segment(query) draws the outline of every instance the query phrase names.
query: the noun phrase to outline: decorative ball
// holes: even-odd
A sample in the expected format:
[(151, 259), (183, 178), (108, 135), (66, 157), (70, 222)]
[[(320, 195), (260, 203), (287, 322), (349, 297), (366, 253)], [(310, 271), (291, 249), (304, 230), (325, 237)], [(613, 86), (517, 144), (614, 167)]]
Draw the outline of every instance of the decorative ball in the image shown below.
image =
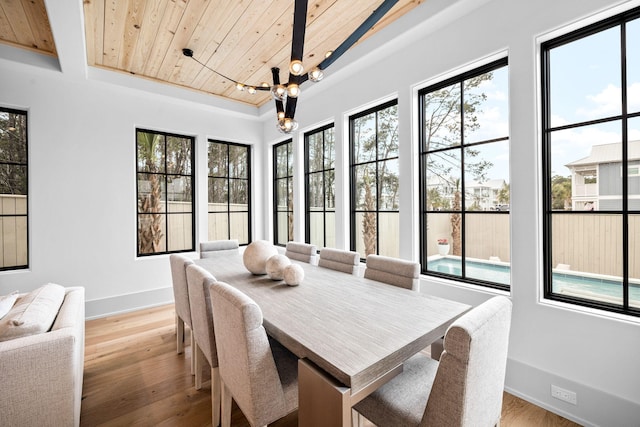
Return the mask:
[(290, 259), (284, 255), (279, 254), (271, 256), (267, 261), (266, 264), (266, 272), (269, 277), (273, 280), (282, 280), (284, 277), (284, 268), (291, 264)]
[(248, 245), (245, 250), (243, 256), (243, 262), (246, 268), (254, 275), (261, 275), (266, 274), (266, 261), (272, 256), (278, 254), (276, 247), (266, 240), (258, 240)]
[(284, 280), (287, 285), (292, 286), (297, 286), (303, 281), (304, 277), (304, 272), (303, 268), (299, 265), (295, 264), (290, 264), (284, 268)]

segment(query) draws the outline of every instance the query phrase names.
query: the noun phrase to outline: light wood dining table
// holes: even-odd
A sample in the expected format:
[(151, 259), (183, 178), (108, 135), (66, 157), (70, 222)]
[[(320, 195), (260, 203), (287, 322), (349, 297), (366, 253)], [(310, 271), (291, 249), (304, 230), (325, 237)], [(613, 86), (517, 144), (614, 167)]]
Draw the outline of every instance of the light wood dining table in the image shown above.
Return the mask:
[(470, 309), (469, 305), (397, 287), (360, 277), (297, 261), (291, 261), (303, 267), (305, 277), (299, 286), (288, 286), (282, 281), (273, 281), (266, 275), (253, 275), (244, 267), (241, 253), (227, 252), (211, 258), (194, 261), (213, 274), (216, 279), (232, 285), (252, 298), (261, 307), (266, 332), (298, 356), (299, 407), (298, 414), (299, 426), (310, 427), (350, 426), (351, 422), (351, 407), (401, 371), (403, 362), (443, 336), (448, 326), (457, 318)]

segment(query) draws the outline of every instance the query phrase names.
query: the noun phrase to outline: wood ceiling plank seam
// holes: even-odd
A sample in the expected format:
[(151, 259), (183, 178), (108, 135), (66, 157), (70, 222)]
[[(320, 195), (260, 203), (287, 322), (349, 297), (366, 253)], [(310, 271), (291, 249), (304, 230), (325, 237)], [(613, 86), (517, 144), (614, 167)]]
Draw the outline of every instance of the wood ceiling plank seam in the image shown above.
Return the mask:
[(1, 39), (8, 44), (17, 45), (17, 37), (13, 29), (10, 24), (2, 3), (0, 3), (0, 39)]
[(8, 22), (12, 29), (15, 36), (15, 43), (34, 49), (37, 45), (34, 36), (22, 4), (20, 0), (9, 0), (7, 1), (3, 1), (3, 6)]
[(104, 18), (103, 58), (102, 65), (112, 68), (117, 69), (119, 62), (120, 52), (122, 45), (123, 36), (126, 19), (127, 8), (123, 6), (123, 3), (118, 0), (109, 0), (105, 3)]
[[(243, 10), (248, 7), (248, 3), (236, 2), (231, 2), (224, 0), (212, 0), (201, 20), (199, 21), (187, 46), (182, 47), (192, 49), (196, 58), (202, 63), (207, 51), (209, 56), (214, 52), (218, 44), (217, 40), (224, 33), (226, 26), (231, 27), (233, 21), (235, 21), (235, 10)], [(190, 59), (183, 62), (182, 71), (180, 75), (181, 82), (193, 88), (195, 80), (204, 67), (194, 60)]]
[(34, 35), (38, 49), (55, 55), (56, 53), (55, 45), (51, 28), (45, 6), (43, 0), (23, 0), (23, 4), (29, 23)]
[[(217, 50), (219, 45), (224, 42), (224, 37), (236, 23), (238, 19), (244, 12), (246, 8), (250, 6), (250, 2), (245, 2), (243, 7), (243, 2), (227, 2), (228, 6), (230, 4), (234, 7), (230, 10), (226, 8), (220, 11), (216, 18), (211, 24), (214, 29), (211, 34), (210, 40), (204, 45), (204, 49), (194, 50), (195, 56), (202, 63), (207, 64), (210, 60)], [(202, 84), (202, 80), (206, 80), (211, 72), (204, 67), (201, 66), (191, 85), (195, 88)]]
[[(269, 7), (261, 10), (249, 9), (238, 19), (233, 27), (226, 35), (224, 41), (219, 45), (215, 55), (206, 63), (209, 67), (236, 80), (240, 80), (240, 77), (235, 75), (232, 68), (237, 65), (238, 57), (233, 56), (235, 51), (242, 52), (246, 52), (249, 47), (252, 43), (253, 37), (246, 35), (252, 31), (254, 27), (246, 23), (265, 21), (270, 24), (264, 25), (260, 28), (268, 27), (273, 22), (277, 21), (279, 17), (286, 16), (290, 16), (289, 23), (285, 27), (280, 30), (285, 36), (289, 34), (288, 38), (283, 36), (282, 43), (287, 43), (291, 38), (292, 16), (293, 6), (292, 2), (274, 1)], [(215, 82), (219, 81), (219, 77), (212, 72), (208, 79), (199, 87), (218, 92)], [(289, 4), (286, 8), (281, 8), (283, 3)], [(261, 33), (258, 38), (264, 36)], [(272, 18), (261, 18), (265, 16)]]
[(92, 66), (97, 66), (102, 64), (104, 45), (103, 47), (104, 25), (104, 0), (91, 0), (83, 2), (83, 6), (85, 18), (85, 32), (87, 55), (87, 63)]
[[(217, 57), (220, 63), (217, 66), (222, 74), (228, 75), (238, 81), (252, 85), (259, 86), (263, 81), (270, 82), (266, 75), (263, 80), (257, 81), (253, 81), (246, 78), (253, 73), (245, 73), (244, 70), (249, 66), (260, 60), (259, 52), (281, 46), (291, 48), (291, 37), (287, 38), (283, 31), (278, 31), (278, 28), (284, 28), (292, 25), (292, 17), (286, 10), (278, 16), (272, 13), (265, 13), (272, 17), (269, 19), (259, 19), (263, 23), (259, 28), (252, 27), (252, 31), (246, 32), (260, 34), (253, 37), (242, 37), (246, 40), (242, 47), (225, 52), (228, 54), (223, 58)], [(264, 69), (264, 63), (260, 63), (260, 67)]]
[(141, 28), (145, 13), (146, 7), (148, 3), (146, 0), (129, 0), (126, 17), (126, 21), (123, 34), (122, 46), (120, 50), (119, 63), (118, 68), (130, 72), (133, 59), (140, 36)]
[(146, 63), (153, 52), (153, 46), (159, 30), (162, 17), (166, 8), (167, 0), (154, 0), (151, 4), (147, 4), (141, 26), (139, 37), (130, 67), (130, 71), (135, 74), (142, 74)]
[(173, 38), (167, 48), (166, 53), (159, 70), (158, 79), (174, 82), (171, 78), (179, 65), (182, 57), (182, 48), (187, 44), (197, 24), (206, 10), (209, 3), (208, 0), (190, 0), (187, 5)]
[(167, 54), (167, 48), (175, 34), (185, 10), (185, 3), (182, 1), (169, 1), (167, 5), (161, 21), (160, 28), (153, 43), (152, 52), (142, 74), (151, 78), (157, 79), (162, 62)]

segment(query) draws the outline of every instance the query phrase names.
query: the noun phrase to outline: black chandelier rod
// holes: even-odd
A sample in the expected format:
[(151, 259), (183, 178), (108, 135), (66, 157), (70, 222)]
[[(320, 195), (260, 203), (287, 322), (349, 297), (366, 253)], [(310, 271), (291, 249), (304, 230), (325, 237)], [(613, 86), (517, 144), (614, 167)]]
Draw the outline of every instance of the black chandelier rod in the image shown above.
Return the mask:
[[(291, 61), (297, 60), (302, 62), (303, 55), (306, 25), (308, 0), (295, 0), (294, 8), (293, 31), (291, 57)], [(297, 103), (297, 97), (287, 97), (286, 105), (285, 118), (294, 118)], [(292, 83), (299, 85), (303, 82), (300, 76), (296, 76), (290, 72), (289, 75), (288, 84)]]

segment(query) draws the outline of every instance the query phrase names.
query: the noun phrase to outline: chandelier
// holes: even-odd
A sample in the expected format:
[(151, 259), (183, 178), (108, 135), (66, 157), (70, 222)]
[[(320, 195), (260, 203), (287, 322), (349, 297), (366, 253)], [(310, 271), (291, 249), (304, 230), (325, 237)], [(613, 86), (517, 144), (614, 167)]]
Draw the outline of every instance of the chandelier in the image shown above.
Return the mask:
[(258, 85), (253, 85), (238, 81), (220, 73), (195, 58), (193, 50), (185, 47), (182, 51), (184, 56), (189, 57), (216, 74), (234, 83), (237, 90), (254, 94), (258, 91), (270, 91), (275, 103), (277, 115), (276, 128), (283, 133), (288, 134), (298, 129), (298, 124), (294, 119), (297, 103), (300, 93), (300, 85), (307, 81), (318, 82), (324, 77), (323, 71), (334, 62), (352, 46), (396, 4), (398, 0), (386, 0), (346, 39), (334, 50), (327, 52), (324, 59), (306, 73), (304, 72), (303, 55), (307, 13), (308, 0), (295, 0), (294, 10), (292, 44), (289, 68), (289, 77), (286, 83), (280, 83), (280, 70), (276, 67), (271, 68), (273, 81), (272, 85), (265, 83)]

